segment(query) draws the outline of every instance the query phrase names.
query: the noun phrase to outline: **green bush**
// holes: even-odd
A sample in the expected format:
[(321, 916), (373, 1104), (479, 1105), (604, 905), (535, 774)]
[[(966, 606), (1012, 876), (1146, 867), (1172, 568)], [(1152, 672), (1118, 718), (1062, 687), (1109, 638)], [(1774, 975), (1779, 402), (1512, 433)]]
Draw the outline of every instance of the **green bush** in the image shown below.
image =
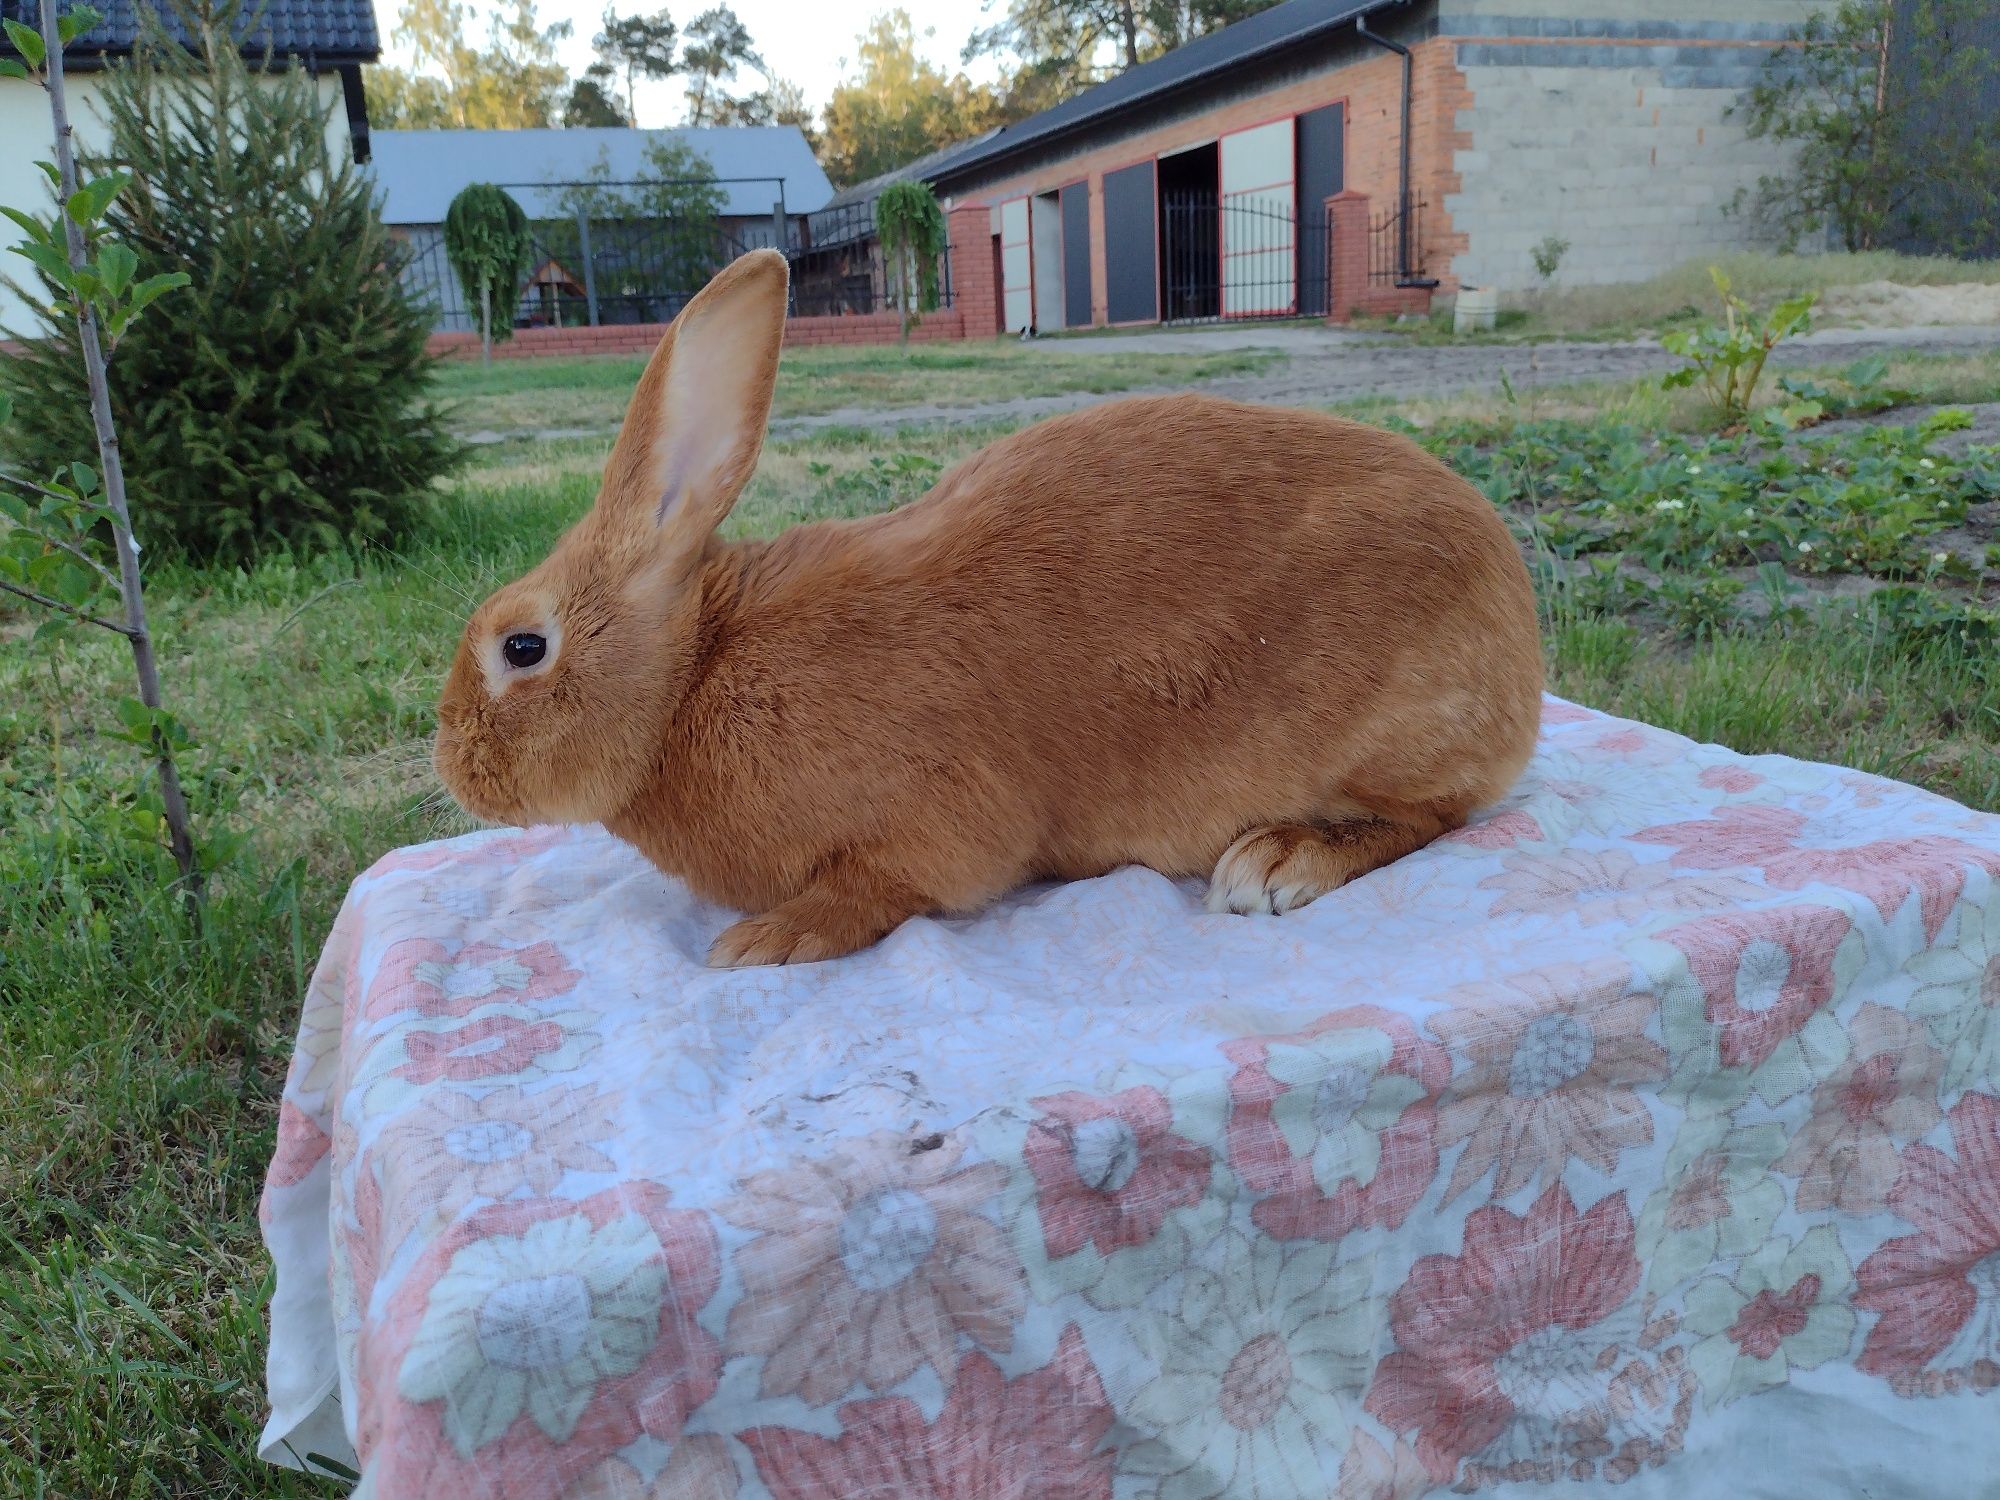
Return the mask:
[[(135, 176), (106, 219), (108, 232), (138, 253), (140, 276), (187, 271), (193, 287), (160, 302), (124, 336), (111, 367), (112, 402), (123, 447), (136, 530), (149, 552), (242, 560), (274, 545), (304, 551), (394, 541), (424, 510), (433, 483), (460, 454), (427, 396), (429, 313), (398, 282), (398, 250), (381, 224), (369, 185), (343, 156), (330, 161), (326, 141), (333, 125), (311, 79), (298, 68), (257, 80), (234, 47), (213, 28), (185, 50), (154, 23), (135, 61), (110, 73), (100, 99), (109, 128), (109, 160), (90, 163), (87, 176), (114, 164)], [(20, 358), (0, 361), (0, 388), (39, 416), (9, 433), (9, 459), (28, 473), (44, 473), (91, 447), (92, 431), (74, 320), (49, 316)], [(46, 282), (23, 290), (37, 304), (53, 300)]]
[(518, 203), (500, 187), (485, 183), (472, 183), (459, 192), (448, 207), (444, 230), (446, 254), (468, 307), (478, 309), (483, 345), (490, 361), (491, 343), (511, 338), (516, 304), (522, 283), (530, 270), (533, 248), (525, 215)]
[(878, 237), (886, 263), (892, 268), (902, 320), (901, 337), (906, 343), (911, 328), (919, 321), (921, 313), (935, 309), (939, 305), (938, 268), (947, 249), (947, 231), (943, 211), (930, 186), (918, 180), (893, 184), (882, 191), (875, 204), (875, 217)]

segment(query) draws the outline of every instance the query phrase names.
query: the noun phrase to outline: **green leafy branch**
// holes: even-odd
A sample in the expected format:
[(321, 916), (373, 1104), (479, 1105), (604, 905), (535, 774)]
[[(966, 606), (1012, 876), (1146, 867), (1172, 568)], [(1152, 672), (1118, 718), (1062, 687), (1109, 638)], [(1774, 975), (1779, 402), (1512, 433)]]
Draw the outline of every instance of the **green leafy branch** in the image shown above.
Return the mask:
[[(53, 612), (36, 633), (41, 640), (76, 622), (123, 635), (132, 652), (139, 695), (119, 705), (120, 737), (145, 748), (152, 756), (159, 785), (159, 814), (191, 914), (197, 909), (202, 877), (176, 759), (192, 742), (164, 706), (148, 622), (110, 394), (108, 363), (121, 337), (155, 300), (191, 279), (179, 271), (140, 279), (137, 253), (104, 233), (104, 217), (133, 181), (130, 172), (113, 171), (84, 182), (79, 176), (62, 65), (63, 49), (101, 22), (100, 13), (82, 5), (59, 17), (53, 0), (40, 0), (40, 31), (12, 19), (0, 21), (19, 58), (0, 59), (0, 75), (37, 83), (48, 99), (55, 161), (39, 163), (55, 190), (58, 210), (47, 219), (18, 208), (1, 209), (25, 236), (11, 249), (33, 265), (58, 298), (49, 313), (64, 307), (76, 323), (87, 382), (99, 467), (73, 461), (43, 480), (0, 471), (0, 590)], [(0, 396), (0, 427), (18, 416), (9, 400)], [(109, 617), (107, 597), (115, 591), (123, 621)], [(111, 562), (100, 557), (108, 533)]]
[[(92, 532), (108, 515), (96, 497), (102, 493), (99, 477), (91, 467), (79, 461), (42, 484), (0, 468), (0, 513), (8, 524), (0, 533), (0, 588), (56, 612), (39, 626), (34, 639), (43, 641), (61, 633), (73, 621), (92, 625), (129, 638), (129, 627), (95, 612), (97, 602), (118, 589), (118, 576), (95, 554)], [(11, 416), (11, 398), (0, 393), (0, 426)]]
[(934, 310), (939, 304), (938, 264), (946, 249), (947, 226), (941, 207), (929, 185), (918, 180), (890, 185), (882, 191), (875, 204), (876, 231), (885, 257), (896, 267), (900, 290), (899, 302), (902, 313), (901, 337), (906, 342), (911, 328), (919, 321), (921, 312)]

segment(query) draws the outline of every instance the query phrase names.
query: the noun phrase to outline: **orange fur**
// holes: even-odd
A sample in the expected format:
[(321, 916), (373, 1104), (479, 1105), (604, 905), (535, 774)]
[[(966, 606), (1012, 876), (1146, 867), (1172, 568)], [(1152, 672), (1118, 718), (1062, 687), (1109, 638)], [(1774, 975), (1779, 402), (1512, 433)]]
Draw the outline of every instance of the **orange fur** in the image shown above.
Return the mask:
[[(923, 499), (881, 517), (798, 526), (769, 541), (723, 543), (713, 535), (750, 473), (767, 419), (785, 296), (783, 257), (764, 251), (739, 259), (682, 313), (642, 378), (595, 507), (533, 572), (494, 594), (470, 620), (440, 703), (437, 769), (470, 811), (504, 821), (598, 821), (705, 896), (756, 914), (718, 939), (712, 962), (832, 958), (873, 942), (912, 914), (973, 911), (1030, 878), (1082, 878), (1136, 862), (1175, 876), (1206, 873), (1247, 834), (1263, 880), (1286, 880), (1289, 906), (1419, 847), (1506, 792), (1530, 757), (1542, 679), (1532, 588), (1507, 527), (1478, 491), (1402, 437), (1329, 416), (1186, 396), (1121, 400), (1048, 421), (997, 442), (946, 474)], [(524, 628), (551, 634), (551, 658), (529, 672), (496, 671), (498, 641)]]

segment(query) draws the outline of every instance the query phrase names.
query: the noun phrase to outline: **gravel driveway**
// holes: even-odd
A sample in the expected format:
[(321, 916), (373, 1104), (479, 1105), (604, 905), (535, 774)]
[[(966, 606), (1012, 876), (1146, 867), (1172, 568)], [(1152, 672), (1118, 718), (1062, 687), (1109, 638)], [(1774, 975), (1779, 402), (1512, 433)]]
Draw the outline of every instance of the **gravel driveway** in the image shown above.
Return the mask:
[[(1679, 362), (1650, 341), (1414, 346), (1397, 340), (1336, 329), (1289, 326), (1154, 332), (1063, 340), (1059, 358), (1128, 351), (1191, 352), (1269, 347), (1284, 354), (1282, 362), (1258, 374), (1207, 381), (1200, 388), (1212, 394), (1283, 405), (1318, 406), (1373, 396), (1407, 397), (1498, 390), (1504, 375), (1517, 390), (1582, 381), (1624, 379), (1669, 369)], [(885, 431), (911, 426), (1016, 421), (1059, 413), (1142, 392), (1127, 391), (1114, 394), (1076, 393), (965, 406), (915, 406), (884, 410), (854, 407), (772, 422), (773, 436), (797, 436), (834, 426)], [(1838, 365), (1875, 352), (1962, 353), (2000, 347), (2000, 326), (1827, 330), (1790, 340), (1774, 354), (1772, 365)]]

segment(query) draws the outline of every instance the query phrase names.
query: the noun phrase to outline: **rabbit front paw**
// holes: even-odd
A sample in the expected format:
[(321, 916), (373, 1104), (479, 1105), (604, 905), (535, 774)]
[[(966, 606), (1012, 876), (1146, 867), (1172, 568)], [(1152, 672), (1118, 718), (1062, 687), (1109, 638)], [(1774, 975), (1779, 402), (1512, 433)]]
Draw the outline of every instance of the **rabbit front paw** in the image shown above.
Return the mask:
[(709, 949), (706, 961), (710, 967), (744, 967), (820, 961), (840, 956), (853, 948), (838, 946), (829, 936), (803, 926), (783, 909), (737, 922), (722, 932)]
[(710, 967), (741, 967), (822, 961), (841, 957), (871, 945), (926, 905), (896, 885), (845, 864), (829, 866), (819, 882), (761, 915), (745, 918), (725, 930), (712, 945), (706, 958)]
[(1366, 816), (1319, 824), (1277, 824), (1251, 828), (1230, 845), (1215, 866), (1206, 900), (1209, 912), (1283, 914), (1306, 905), (1351, 880), (1413, 852), (1463, 820), (1462, 812), (1447, 816), (1420, 810), (1402, 821)]

